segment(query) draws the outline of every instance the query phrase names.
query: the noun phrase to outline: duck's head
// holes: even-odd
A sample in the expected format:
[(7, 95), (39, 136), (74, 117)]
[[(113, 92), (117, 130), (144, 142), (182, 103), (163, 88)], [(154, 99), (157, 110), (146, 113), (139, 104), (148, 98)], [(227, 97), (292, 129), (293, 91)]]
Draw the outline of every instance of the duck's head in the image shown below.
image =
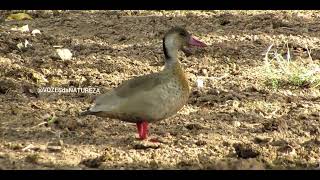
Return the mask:
[(202, 47), (206, 47), (206, 44), (200, 41), (195, 38), (187, 31), (184, 28), (180, 27), (175, 27), (171, 29), (165, 34), (165, 35), (163, 39), (163, 46), (166, 58), (174, 58), (174, 57), (178, 50), (182, 50), (186, 55), (190, 55), (191, 53), (190, 49), (188, 49), (192, 46)]

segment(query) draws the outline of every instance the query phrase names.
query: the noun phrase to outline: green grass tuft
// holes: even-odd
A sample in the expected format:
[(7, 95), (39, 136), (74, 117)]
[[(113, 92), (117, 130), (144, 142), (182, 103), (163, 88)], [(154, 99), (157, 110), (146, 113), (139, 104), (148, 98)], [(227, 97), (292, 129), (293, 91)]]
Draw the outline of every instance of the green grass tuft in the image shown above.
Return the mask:
[[(268, 50), (264, 59), (265, 63), (263, 67), (263, 73), (265, 80), (266, 85), (270, 86), (274, 89), (277, 89), (283, 86), (287, 86), (304, 87), (311, 87), (315, 88), (320, 86), (320, 68), (319, 64), (315, 63), (311, 58), (305, 61), (306, 62), (292, 60), (289, 49), (288, 49), (287, 53), (285, 57), (277, 52), (269, 53), (272, 47), (272, 44), (268, 49)], [(273, 55), (273, 58), (269, 58), (270, 55)]]

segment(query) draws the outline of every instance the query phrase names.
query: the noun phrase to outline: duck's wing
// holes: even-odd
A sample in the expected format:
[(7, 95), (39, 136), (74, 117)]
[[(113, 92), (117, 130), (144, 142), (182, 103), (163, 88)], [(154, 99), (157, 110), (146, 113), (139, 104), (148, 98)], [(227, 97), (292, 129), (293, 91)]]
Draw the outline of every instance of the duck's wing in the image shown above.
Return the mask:
[[(93, 112), (106, 111), (118, 111), (119, 108), (123, 106), (129, 104), (127, 103), (131, 104), (130, 101), (137, 101), (137, 99), (142, 99), (145, 97), (142, 97), (145, 93), (146, 92), (150, 92), (158, 86), (165, 82), (166, 80), (158, 73), (153, 73), (155, 74), (150, 74), (138, 77), (125, 81), (120, 85), (116, 88), (104, 94), (97, 97), (95, 104), (89, 111)], [(141, 97), (140, 96), (139, 94), (141, 94)]]
[(138, 92), (145, 91), (149, 91), (156, 87), (165, 81), (164, 80), (163, 77), (162, 79), (159, 73), (153, 73), (155, 74), (150, 74), (134, 78), (127, 81), (126, 81), (116, 88), (114, 90), (117, 96), (124, 98), (126, 97), (135, 95)]

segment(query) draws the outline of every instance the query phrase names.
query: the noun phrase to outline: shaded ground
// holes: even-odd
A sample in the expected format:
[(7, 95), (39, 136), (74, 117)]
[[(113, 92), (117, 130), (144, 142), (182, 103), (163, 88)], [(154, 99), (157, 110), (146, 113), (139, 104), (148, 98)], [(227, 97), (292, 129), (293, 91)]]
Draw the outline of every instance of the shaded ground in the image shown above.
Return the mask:
[[(58, 12), (32, 11), (31, 16), (35, 19), (20, 21), (2, 21), (0, 27), (0, 169), (84, 169), (89, 168), (112, 169), (274, 169), (304, 168), (311, 169), (319, 167), (320, 153), (320, 106), (319, 89), (286, 87), (274, 90), (266, 86), (257, 69), (263, 65), (264, 53), (273, 42), (280, 51), (285, 51), (285, 43), (288, 42), (294, 59), (300, 60), (308, 57), (306, 47), (310, 48), (313, 61), (319, 63), (320, 56), (319, 41), (320, 33), (319, 12), (315, 11), (133, 11), (66, 11)], [(136, 140), (136, 125), (112, 119), (104, 119), (91, 116), (79, 117), (77, 112), (88, 107), (94, 95), (78, 93), (37, 93), (38, 87), (97, 87), (104, 92), (131, 77), (158, 71), (163, 67), (162, 37), (166, 30), (175, 25), (186, 26), (189, 31), (208, 45), (205, 50), (195, 49), (194, 55), (186, 57), (181, 53), (181, 61), (189, 78), (192, 90), (189, 102), (176, 116), (151, 125), (151, 136), (162, 137), (160, 145), (148, 144)], [(58, 45), (70, 49), (75, 58), (70, 61), (61, 61), (57, 57), (53, 46)], [(38, 29), (43, 33), (37, 36), (10, 30), (14, 26), (21, 26), (29, 24), (30, 30)], [(26, 40), (33, 45), (25, 50), (19, 50), (16, 45)], [(195, 85), (197, 78), (205, 79), (204, 89), (199, 90)], [(3, 20), (9, 12), (1, 11)]]

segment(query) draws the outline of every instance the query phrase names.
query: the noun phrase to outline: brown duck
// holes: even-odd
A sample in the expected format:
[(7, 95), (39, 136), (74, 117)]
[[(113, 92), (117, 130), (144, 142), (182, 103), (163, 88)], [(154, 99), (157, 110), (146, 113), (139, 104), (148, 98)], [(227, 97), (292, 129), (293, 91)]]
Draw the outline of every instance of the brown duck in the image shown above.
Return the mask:
[(98, 96), (93, 106), (88, 110), (81, 113), (81, 115), (94, 115), (102, 117), (106, 117), (119, 119), (128, 122), (136, 123), (140, 139), (146, 139), (148, 134), (148, 123), (157, 121), (168, 118), (176, 113), (186, 104), (189, 96), (189, 86), (183, 70), (178, 59), (178, 51), (181, 50), (188, 55), (190, 55), (190, 46), (206, 47), (206, 45), (193, 37), (184, 29), (179, 27), (174, 27), (166, 33), (163, 39), (163, 49), (165, 57), (165, 66), (162, 71), (134, 78), (126, 81), (116, 88), (111, 90), (105, 94)]

